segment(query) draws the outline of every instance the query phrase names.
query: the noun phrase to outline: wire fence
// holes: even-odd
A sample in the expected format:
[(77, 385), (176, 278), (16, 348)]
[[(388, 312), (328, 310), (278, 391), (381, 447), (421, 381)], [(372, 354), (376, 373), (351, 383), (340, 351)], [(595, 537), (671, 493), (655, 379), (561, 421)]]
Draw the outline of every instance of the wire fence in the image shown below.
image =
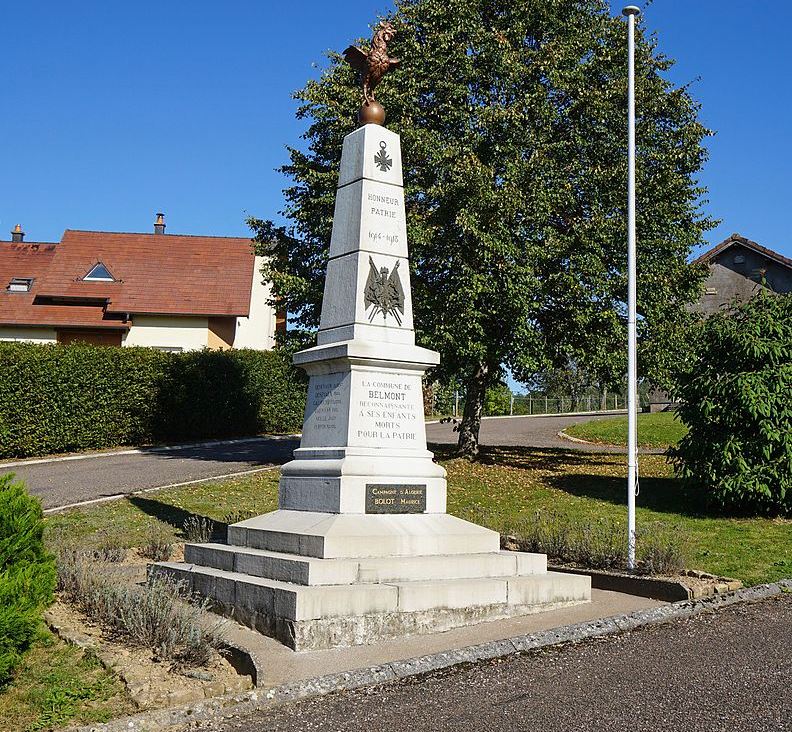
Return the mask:
[[(512, 393), (496, 400), (488, 400), (483, 411), (483, 416), (519, 416), (565, 414), (584, 412), (611, 411), (623, 410), (627, 409), (626, 396), (618, 394), (599, 395), (595, 394), (573, 397), (553, 397), (545, 395), (528, 395)], [(463, 394), (455, 393), (451, 399), (445, 399), (442, 404), (437, 400), (433, 400), (431, 416), (461, 417), (464, 411), (465, 402)], [(649, 399), (641, 395), (639, 399), (639, 409), (649, 404)]]

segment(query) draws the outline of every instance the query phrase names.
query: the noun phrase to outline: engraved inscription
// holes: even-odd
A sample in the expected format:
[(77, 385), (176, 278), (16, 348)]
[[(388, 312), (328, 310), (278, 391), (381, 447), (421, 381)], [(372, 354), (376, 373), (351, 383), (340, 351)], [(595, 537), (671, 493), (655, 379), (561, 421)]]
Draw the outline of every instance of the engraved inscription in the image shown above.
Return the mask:
[(420, 484), (416, 485), (400, 484), (366, 484), (365, 513), (424, 513), (426, 509), (426, 485)]
[(404, 192), (400, 187), (368, 180), (364, 180), (362, 187), (360, 243), (362, 248), (377, 252), (387, 252), (399, 256), (406, 256), (407, 252), (404, 200)]
[(389, 379), (384, 374), (382, 378), (364, 378), (361, 382), (361, 398), (358, 403), (356, 437), (367, 443), (377, 443), (384, 440), (399, 443), (413, 443), (422, 436), (418, 434), (418, 420), (424, 416), (418, 411), (420, 394), (413, 391), (415, 385), (405, 380)]
[(385, 195), (373, 192), (369, 192), (367, 196), (367, 201), (370, 207), (370, 212), (372, 215), (387, 219), (396, 219), (400, 216), (402, 209), (402, 202), (399, 197), (392, 195)]
[(338, 421), (343, 397), (340, 385), (340, 377), (334, 378), (334, 374), (312, 382), (308, 402), (306, 423), (315, 432), (335, 432), (338, 428)]

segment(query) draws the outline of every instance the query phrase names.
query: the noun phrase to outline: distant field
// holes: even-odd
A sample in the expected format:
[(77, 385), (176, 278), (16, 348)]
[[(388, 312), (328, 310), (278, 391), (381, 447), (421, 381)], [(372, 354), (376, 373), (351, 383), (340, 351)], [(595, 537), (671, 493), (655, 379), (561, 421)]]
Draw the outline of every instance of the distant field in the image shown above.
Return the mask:
[[(677, 443), (687, 432), (687, 427), (677, 420), (674, 412), (662, 412), (658, 413), (638, 415), (638, 444), (642, 447), (664, 448)], [(628, 425), (627, 416), (609, 419), (594, 420), (573, 425), (565, 429), (566, 433), (573, 437), (595, 443), (613, 445), (626, 445)]]

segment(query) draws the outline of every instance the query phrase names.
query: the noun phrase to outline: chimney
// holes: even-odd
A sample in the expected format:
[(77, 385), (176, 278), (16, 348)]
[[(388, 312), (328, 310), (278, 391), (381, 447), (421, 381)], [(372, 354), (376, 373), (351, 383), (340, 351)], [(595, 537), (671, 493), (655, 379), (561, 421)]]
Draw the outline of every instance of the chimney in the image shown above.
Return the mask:
[(12, 242), (17, 243), (23, 242), (25, 233), (22, 229), (20, 224), (17, 224), (11, 232), (12, 236)]
[(165, 229), (164, 214), (160, 212), (156, 214), (156, 220), (154, 226), (154, 234), (161, 235), (165, 233)]

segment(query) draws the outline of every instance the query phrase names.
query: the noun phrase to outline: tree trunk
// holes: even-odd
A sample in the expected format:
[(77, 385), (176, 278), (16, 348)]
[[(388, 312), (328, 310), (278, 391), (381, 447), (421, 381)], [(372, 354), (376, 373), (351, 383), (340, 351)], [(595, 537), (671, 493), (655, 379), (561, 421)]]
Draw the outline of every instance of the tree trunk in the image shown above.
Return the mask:
[(463, 417), (459, 428), (458, 455), (473, 460), (479, 455), (479, 435), (481, 420), (490, 370), (488, 364), (480, 363), (468, 380)]
[(607, 410), (607, 397), (608, 391), (606, 386), (602, 386), (601, 392), (600, 405), (600, 410), (603, 411)]

